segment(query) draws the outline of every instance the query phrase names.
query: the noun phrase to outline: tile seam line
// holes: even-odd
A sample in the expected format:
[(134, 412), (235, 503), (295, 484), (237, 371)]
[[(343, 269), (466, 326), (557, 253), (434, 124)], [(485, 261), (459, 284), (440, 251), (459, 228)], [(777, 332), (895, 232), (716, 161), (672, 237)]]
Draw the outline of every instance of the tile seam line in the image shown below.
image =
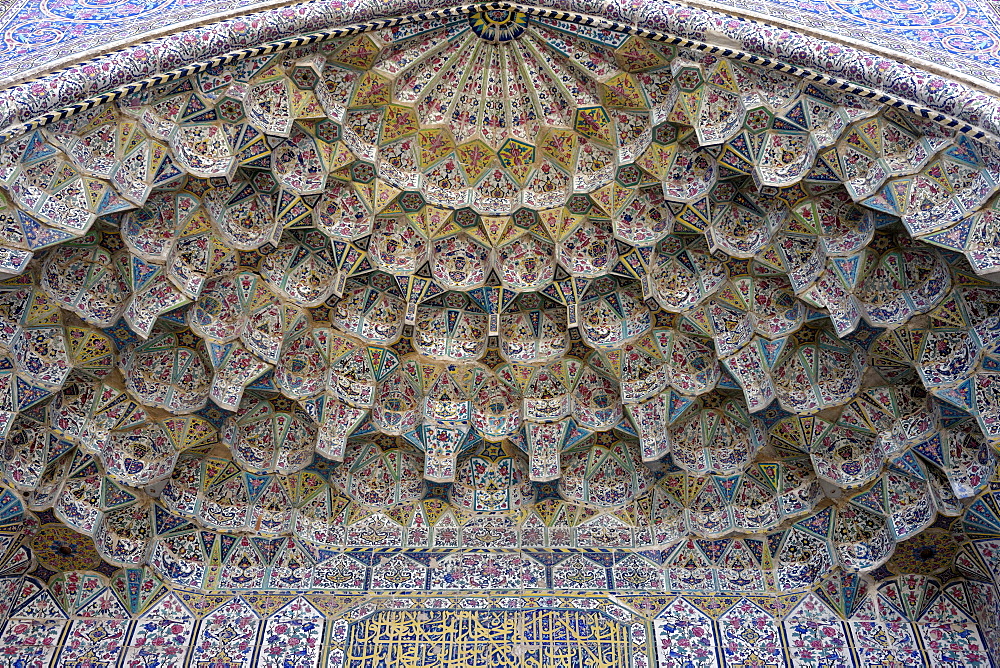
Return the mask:
[[(293, 48), (320, 43), (338, 38), (431, 19), (464, 16), (478, 10), (489, 9), (524, 11), (530, 15), (569, 21), (583, 25), (599, 27), (687, 48), (764, 67), (894, 107), (903, 109), (934, 121), (977, 139), (1000, 143), (1000, 138), (986, 130), (954, 116), (928, 108), (920, 103), (861, 84), (851, 82), (807, 68), (789, 64), (769, 56), (762, 56), (725, 46), (622, 23), (613, 20), (580, 13), (503, 1), (464, 4), (402, 16), (375, 19), (346, 26), (317, 30), (251, 47), (243, 47), (203, 61), (192, 63), (131, 82), (42, 114), (30, 120), (0, 129), (0, 144), (104, 103), (116, 101), (124, 96), (204, 71), (211, 67), (233, 63), (256, 56), (278, 54)], [(54, 71), (45, 76), (57, 76), (60, 71)]]

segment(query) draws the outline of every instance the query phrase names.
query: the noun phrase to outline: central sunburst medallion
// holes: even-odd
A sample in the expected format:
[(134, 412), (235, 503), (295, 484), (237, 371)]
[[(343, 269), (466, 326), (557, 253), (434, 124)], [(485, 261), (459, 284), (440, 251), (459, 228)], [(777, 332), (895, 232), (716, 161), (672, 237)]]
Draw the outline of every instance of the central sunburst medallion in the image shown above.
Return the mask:
[(470, 24), (474, 33), (482, 39), (493, 42), (506, 42), (516, 39), (525, 31), (528, 21), (528, 15), (516, 11), (495, 9), (476, 12), (470, 15)]

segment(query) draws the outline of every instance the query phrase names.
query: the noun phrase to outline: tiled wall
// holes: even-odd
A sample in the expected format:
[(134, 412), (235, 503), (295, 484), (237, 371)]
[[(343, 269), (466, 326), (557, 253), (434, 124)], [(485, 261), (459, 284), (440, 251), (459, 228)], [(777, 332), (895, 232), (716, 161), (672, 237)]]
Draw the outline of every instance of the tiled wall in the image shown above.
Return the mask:
[(0, 579), (0, 593), (12, 603), (10, 617), (0, 633), (0, 666), (187, 666), (193, 668), (232, 666), (348, 666), (405, 665), (478, 666), (566, 665), (691, 667), (696, 666), (991, 666), (989, 645), (997, 640), (998, 598), (994, 584), (959, 578), (946, 583), (923, 575), (889, 578), (870, 591), (859, 578), (838, 578), (841, 585), (803, 594), (775, 595), (679, 595), (658, 591), (529, 592), (507, 591), (283, 593), (261, 592), (203, 594), (166, 588), (148, 572), (136, 571), (109, 580), (96, 574), (70, 573), (55, 576), (47, 586), (31, 576), (8, 575)]

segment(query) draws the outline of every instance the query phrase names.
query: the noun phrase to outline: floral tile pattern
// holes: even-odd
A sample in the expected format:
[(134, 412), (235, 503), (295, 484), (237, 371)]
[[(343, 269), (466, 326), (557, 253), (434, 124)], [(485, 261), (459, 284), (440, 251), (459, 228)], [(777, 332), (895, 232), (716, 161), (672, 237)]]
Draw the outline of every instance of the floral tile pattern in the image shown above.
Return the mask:
[[(170, 49), (136, 45), (0, 94), (11, 122), (152, 73), (154, 77), (18, 126), (0, 146), (0, 666), (319, 666), (429, 665), (774, 666), (992, 666), (1000, 644), (1000, 385), (1000, 198), (1000, 152), (988, 134), (1000, 126), (992, 99), (943, 79), (907, 80), (905, 65), (882, 60), (862, 69), (848, 49), (810, 75), (787, 63), (814, 63), (778, 31), (757, 51), (787, 54), (784, 63), (628, 28), (633, 22), (698, 37), (755, 25), (661, 4), (601, 4), (608, 22), (538, 9), (466, 7), (371, 23), (385, 7), (346, 3), (289, 6), (220, 24), (157, 39)], [(943, 5), (906, 25), (933, 36), (979, 15)], [(137, 11), (132, 4), (51, 5), (49, 18), (79, 10), (96, 21)], [(885, 7), (856, 4), (822, 10), (843, 20), (883, 21)], [(255, 48), (198, 65), (242, 41)], [(351, 29), (294, 36), (347, 21)]]
[(740, 7), (760, 14), (777, 18), (910, 55), (994, 84), (1000, 83), (1000, 77), (995, 68), (1000, 49), (996, 3), (953, 0), (937, 2), (882, 0), (840, 2), (820, 0), (798, 1), (770, 0), (766, 2), (752, 1)]
[(101, 2), (69, 1), (37, 2), (33, 0), (16, 0), (0, 10), (0, 33), (3, 37), (0, 53), (0, 80), (5, 80), (60, 58), (74, 56), (85, 50), (127, 39), (136, 39), (153, 30), (230, 10), (240, 6), (232, 1), (204, 2), (200, 0), (154, 0), (150, 2)]
[[(974, 128), (986, 128), (995, 133), (1000, 126), (1000, 107), (993, 96), (970, 88), (948, 77), (948, 72), (961, 72), (988, 82), (995, 72), (996, 34), (990, 8), (972, 5), (946, 6), (939, 14), (943, 23), (915, 30), (912, 26), (924, 23), (925, 6), (918, 3), (903, 3), (893, 9), (894, 18), (911, 11), (918, 18), (902, 22), (898, 34), (912, 37), (910, 41), (883, 29), (878, 5), (857, 12), (854, 3), (838, 10), (817, 4), (800, 22), (871, 18), (872, 32), (850, 24), (830, 29), (859, 45), (881, 43), (885, 50), (879, 55), (763, 23), (734, 19), (726, 14), (661, 2), (599, 2), (601, 16), (622, 25), (638, 26), (701, 42), (709, 35), (720, 35), (730, 45), (736, 44), (750, 57), (774, 58), (793, 67), (834, 77), (830, 83), (854, 82), (914, 110), (955, 116)], [(423, 11), (425, 15), (453, 15), (450, 0), (415, 3), (410, 0), (371, 3), (367, 0), (332, 1), (327, 3), (306, 3), (258, 11), (127, 46), (117, 46), (106, 55), (78, 63), (32, 82), (9, 87), (0, 98), (0, 127), (9, 127), (129, 82), (183, 67), (197, 67), (199, 63), (248, 46), (372, 20), (382, 21)], [(118, 17), (124, 12), (140, 17), (124, 29), (130, 32), (142, 25), (150, 7), (101, 3), (100, 8), (70, 5), (54, 10), (17, 5), (2, 16), (10, 26), (4, 48), (14, 57), (26, 32), (18, 29), (18, 16), (29, 26), (44, 25), (35, 41), (53, 41), (52, 54), (41, 48), (24, 62), (41, 62), (50, 69), (66, 51), (80, 53), (84, 46), (65, 41), (69, 34), (83, 31), (87, 47), (103, 42), (93, 31), (103, 15)], [(925, 63), (949, 59), (940, 77), (893, 59), (894, 55), (908, 50), (926, 54)], [(560, 0), (555, 5), (559, 10), (584, 14), (594, 10), (589, 0)], [(190, 16), (183, 2), (167, 5), (155, 2), (157, 15), (174, 11)], [(751, 4), (751, 8), (778, 16), (791, 12), (787, 6)], [(27, 72), (18, 56), (7, 60), (11, 78)], [(77, 14), (97, 18), (69, 28), (63, 17)], [(119, 18), (112, 20), (108, 41), (121, 31)], [(222, 11), (223, 4), (199, 3), (203, 11)], [(962, 38), (970, 21), (975, 24), (975, 38)]]
[[(1000, 32), (996, 8), (987, 0), (946, 0), (938, 2), (891, 0), (848, 1), (798, 0), (752, 0), (732, 7), (806, 27), (819, 29), (866, 43), (907, 53), (989, 82), (998, 83), (995, 65), (1000, 61)], [(141, 2), (109, 2), (16, 0), (0, 12), (0, 81), (10, 78), (104, 44), (141, 38), (144, 33), (236, 11), (243, 13), (272, 4), (265, 1), (252, 6), (227, 0), (147, 0)]]
[[(796, 593), (683, 593), (624, 588), (572, 591), (562, 589), (491, 591), (474, 582), (450, 591), (296, 591), (283, 588), (241, 591), (203, 591), (169, 586), (150, 569), (122, 569), (108, 576), (93, 571), (69, 570), (44, 581), (8, 549), (0, 566), (0, 586), (6, 605), (0, 624), (0, 665), (52, 668), (70, 665), (199, 666), (345, 666), (396, 665), (415, 660), (427, 665), (516, 666), (528, 663), (648, 667), (697, 666), (844, 666), (850, 668), (877, 665), (995, 667), (997, 587), (993, 582), (953, 574), (946, 579), (914, 574), (862, 581), (839, 573), (814, 589)], [(964, 547), (975, 559), (988, 559), (987, 540)], [(0, 536), (11, 538), (18, 530), (9, 523), (0, 528)]]

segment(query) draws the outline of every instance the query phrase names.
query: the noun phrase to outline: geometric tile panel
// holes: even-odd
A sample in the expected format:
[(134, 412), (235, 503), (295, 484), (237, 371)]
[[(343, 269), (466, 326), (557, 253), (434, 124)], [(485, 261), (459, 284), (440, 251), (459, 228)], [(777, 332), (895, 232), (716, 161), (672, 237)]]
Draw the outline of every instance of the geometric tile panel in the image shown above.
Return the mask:
[(427, 662), (480, 660), (483, 665), (520, 665), (526, 657), (550, 662), (559, 659), (582, 661), (581, 652), (597, 652), (611, 665), (656, 666), (716, 666), (783, 665), (785, 655), (796, 665), (867, 666), (873, 661), (918, 666), (958, 665), (992, 667), (977, 628), (945, 593), (936, 593), (930, 605), (939, 611), (923, 618), (899, 620), (889, 607), (878, 613), (881, 595), (871, 592), (857, 601), (858, 611), (844, 617), (813, 594), (757, 596), (679, 595), (650, 592), (586, 593), (500, 593), (486, 597), (480, 592), (429, 595), (406, 591), (390, 597), (360, 593), (200, 593), (175, 589), (132, 615), (122, 615), (116, 593), (103, 576), (91, 575), (97, 585), (90, 597), (103, 602), (95, 612), (69, 612), (44, 584), (29, 576), (21, 584), (24, 593), (0, 632), (0, 655), (30, 657), (37, 666), (67, 665), (67, 661), (142, 661), (171, 666), (194, 666), (213, 661), (236, 665), (316, 665), (322, 656), (332, 666), (381, 661), (394, 665), (408, 656)]

